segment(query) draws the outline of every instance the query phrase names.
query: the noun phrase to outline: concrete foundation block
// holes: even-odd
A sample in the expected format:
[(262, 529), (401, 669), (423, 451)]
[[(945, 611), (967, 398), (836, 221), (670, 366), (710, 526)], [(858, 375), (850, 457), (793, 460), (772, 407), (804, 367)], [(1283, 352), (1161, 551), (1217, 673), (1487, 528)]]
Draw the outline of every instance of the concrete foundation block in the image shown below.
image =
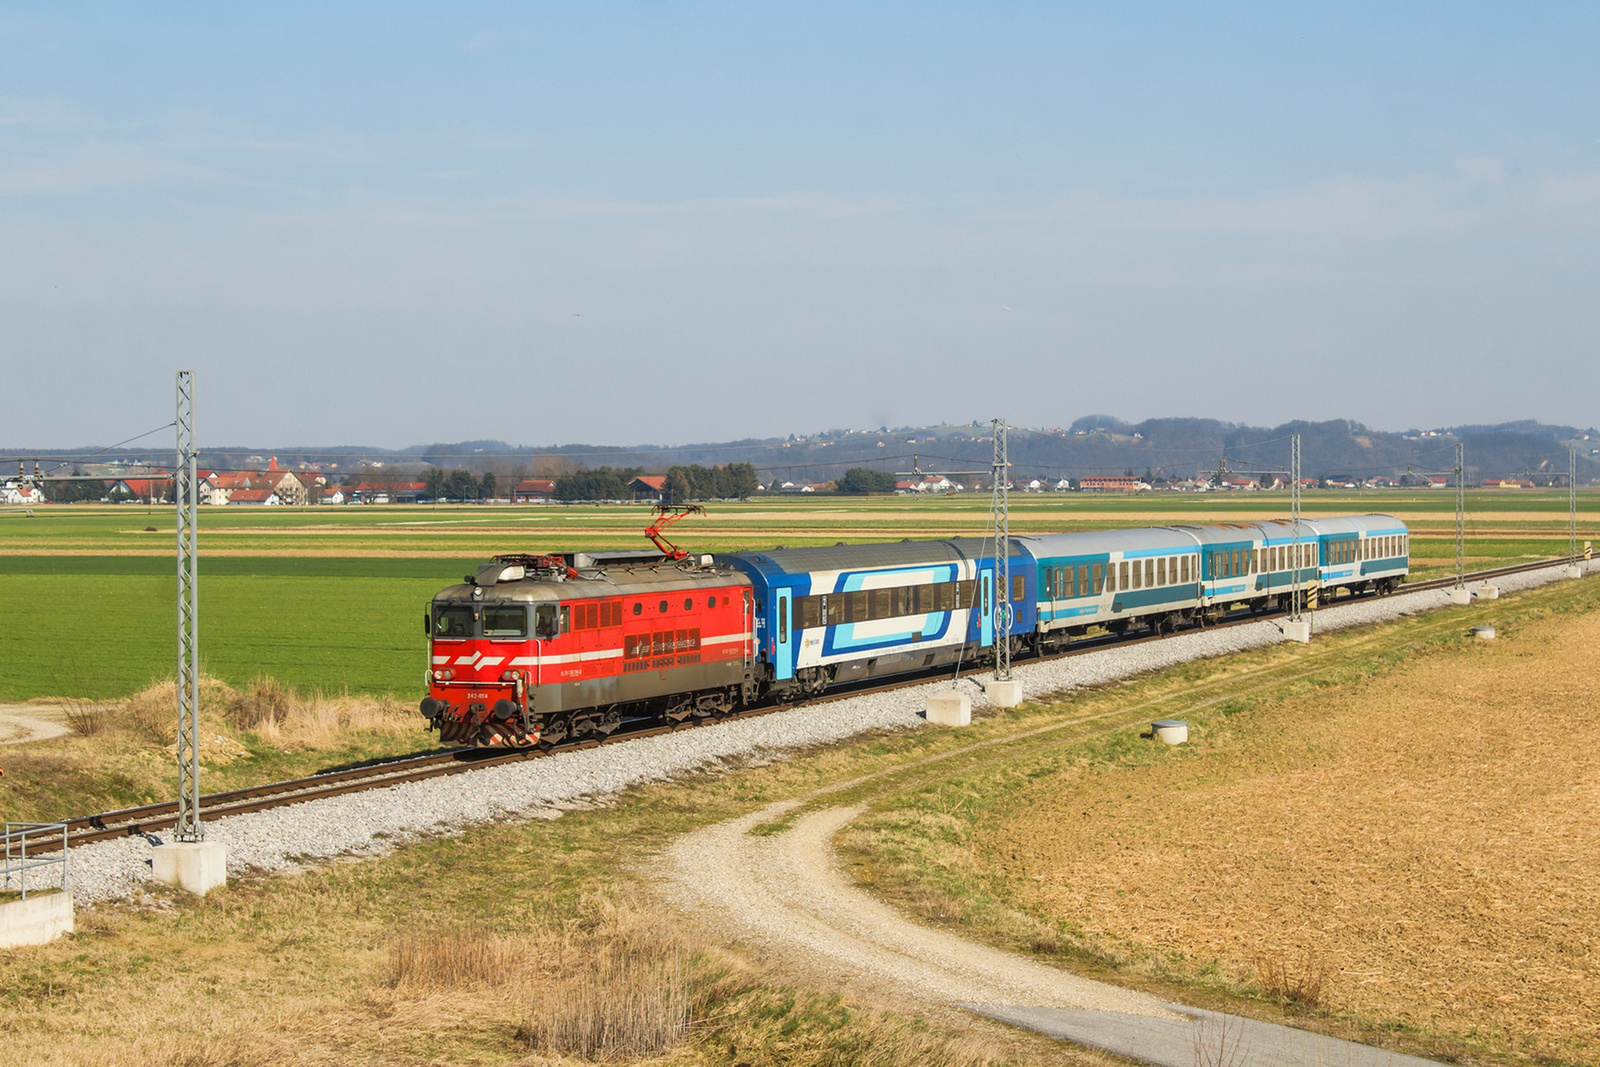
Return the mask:
[(1470, 590), (1462, 588), (1460, 589), (1451, 589), (1449, 595), (1451, 604), (1458, 605), (1467, 605), (1471, 603), (1472, 595)]
[(155, 880), (176, 886), (197, 895), (202, 895), (226, 882), (226, 849), (224, 843), (217, 841), (182, 842), (157, 846), (152, 849), (152, 870)]
[(1157, 720), (1152, 723), (1152, 733), (1155, 738), (1169, 745), (1176, 745), (1185, 744), (1188, 739), (1188, 725), (1187, 721), (1169, 720)]
[(1309, 643), (1311, 636), (1311, 623), (1305, 620), (1291, 621), (1282, 622), (1282, 632), (1287, 640), (1303, 643)]
[(1580, 567), (1576, 565), (1568, 565), (1564, 570), (1565, 577), (1573, 579), (1581, 577), (1582, 571)]
[(943, 691), (928, 697), (926, 705), (926, 719), (931, 724), (959, 727), (971, 725), (971, 700), (967, 694), (954, 691)]
[(1497, 599), (1500, 594), (1500, 588), (1495, 585), (1486, 583), (1475, 592), (1476, 596), (1481, 599)]
[(1020, 682), (1016, 680), (999, 681), (991, 679), (983, 683), (985, 694), (991, 703), (1000, 708), (1010, 708), (1018, 706), (1024, 701)]
[(46, 944), (63, 934), (74, 931), (74, 911), (73, 898), (71, 892), (42, 892), (28, 897), (0, 904), (0, 948)]

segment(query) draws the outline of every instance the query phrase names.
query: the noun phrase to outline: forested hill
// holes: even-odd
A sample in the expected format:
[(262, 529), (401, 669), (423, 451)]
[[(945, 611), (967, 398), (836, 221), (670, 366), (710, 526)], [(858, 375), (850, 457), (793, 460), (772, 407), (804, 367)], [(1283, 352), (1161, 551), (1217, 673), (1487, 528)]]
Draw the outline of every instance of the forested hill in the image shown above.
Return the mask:
[[(1153, 419), (1131, 424), (1103, 414), (1080, 418), (1063, 428), (1012, 427), (1009, 450), (1017, 478), (1024, 480), (1126, 473), (1185, 478), (1214, 473), (1223, 461), (1235, 472), (1286, 470), (1289, 459), (1289, 434), (1302, 434), (1304, 474), (1320, 478), (1440, 473), (1452, 468), (1454, 444), (1464, 443), (1470, 479), (1531, 476), (1536, 482), (1566, 475), (1568, 444), (1578, 446), (1580, 485), (1600, 478), (1600, 432), (1528, 421), (1396, 433), (1377, 431), (1351, 421), (1298, 422), (1267, 428), (1196, 418)], [(831, 431), (806, 436), (703, 443), (676, 447), (577, 444), (519, 448), (494, 440), (422, 445), (398, 451), (347, 446), (316, 448), (205, 448), (202, 465), (227, 469), (261, 468), (273, 454), (286, 466), (335, 464), (339, 475), (375, 471), (420, 473), (430, 467), (494, 472), (499, 477), (553, 477), (578, 470), (608, 467), (620, 474), (666, 473), (670, 468), (753, 463), (762, 482), (822, 483), (835, 480), (853, 466), (889, 473), (986, 470), (991, 460), (990, 423)], [(96, 462), (142, 458), (154, 464), (171, 464), (171, 453), (118, 450), (97, 454)], [(43, 452), (23, 449), (0, 451), (0, 460), (35, 456), (73, 458), (74, 451)]]
[[(1471, 478), (1566, 475), (1569, 443), (1579, 446), (1581, 483), (1600, 476), (1600, 435), (1589, 429), (1524, 422), (1399, 433), (1375, 431), (1353, 421), (1296, 422), (1266, 429), (1206, 419), (1154, 419), (1131, 425), (1108, 416), (1087, 416), (1063, 428), (1012, 428), (1009, 453), (1019, 479), (1125, 473), (1186, 477), (1215, 472), (1224, 459), (1230, 471), (1274, 471), (1288, 468), (1290, 434), (1301, 433), (1304, 471), (1308, 477), (1432, 474), (1452, 468), (1455, 443), (1464, 443)], [(974, 471), (987, 468), (991, 459), (990, 423), (868, 430), (835, 430), (802, 437), (699, 444), (676, 448), (576, 445), (542, 449), (513, 449), (499, 442), (473, 442), (471, 446), (437, 445), (411, 450), (412, 455), (438, 465), (462, 465), (479, 448), (484, 463), (517, 464), (532, 472), (552, 475), (576, 468), (601, 466), (661, 472), (673, 466), (753, 463), (764, 482), (827, 482), (859, 465), (894, 474), (913, 471)]]

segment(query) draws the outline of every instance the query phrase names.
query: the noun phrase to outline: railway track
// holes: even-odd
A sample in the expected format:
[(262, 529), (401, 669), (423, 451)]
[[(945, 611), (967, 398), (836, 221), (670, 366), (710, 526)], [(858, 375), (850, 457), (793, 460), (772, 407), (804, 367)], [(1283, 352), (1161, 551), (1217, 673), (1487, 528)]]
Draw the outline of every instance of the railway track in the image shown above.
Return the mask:
[[(625, 728), (605, 737), (566, 741), (547, 747), (506, 751), (460, 748), (202, 796), (201, 818), (214, 819), (461, 773), (689, 729), (923, 684), (935, 678), (948, 677), (947, 669), (931, 675), (919, 674), (881, 683), (860, 683), (793, 703), (760, 706), (717, 718)], [(148, 834), (176, 825), (177, 802), (161, 803), (66, 819), (68, 848), (118, 838)], [(1092, 652), (1102, 648), (1162, 640), (1174, 635), (1106, 636), (1081, 639), (1064, 650), (1022, 661), (1051, 661)], [(1565, 564), (1566, 557), (1473, 572), (1465, 577), (1474, 582)], [(1256, 613), (1235, 612), (1213, 628), (1241, 625), (1282, 616), (1283, 612)], [(1403, 584), (1397, 594), (1454, 587), (1455, 577)], [(55, 829), (53, 838), (29, 841), (29, 853), (44, 853), (61, 848), (60, 831)], [(977, 676), (990, 669), (987, 665), (961, 670), (961, 677)]]

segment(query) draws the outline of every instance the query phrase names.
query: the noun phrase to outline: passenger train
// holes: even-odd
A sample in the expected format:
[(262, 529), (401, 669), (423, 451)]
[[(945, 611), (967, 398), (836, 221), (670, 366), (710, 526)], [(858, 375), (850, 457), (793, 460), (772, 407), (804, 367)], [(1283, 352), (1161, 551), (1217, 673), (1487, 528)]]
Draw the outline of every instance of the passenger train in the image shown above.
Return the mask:
[(1392, 515), (1372, 514), (1304, 521), (1163, 527), (1014, 536), (1008, 560), (1009, 589), (996, 589), (995, 541), (964, 538), (754, 551), (675, 559), (663, 553), (576, 553), (500, 556), (434, 597), (426, 617), (430, 662), (421, 711), (446, 742), (486, 746), (527, 746), (611, 733), (629, 718), (672, 722), (724, 714), (766, 699), (789, 701), (821, 693), (832, 685), (994, 659), (997, 634), (1008, 630), (1013, 655), (1054, 652), (1096, 626), (1116, 635), (1134, 630), (1155, 633), (1218, 622), (1227, 609), (1274, 610), (1297, 583), (1311, 597), (1393, 592), (1409, 571), (1409, 530)]

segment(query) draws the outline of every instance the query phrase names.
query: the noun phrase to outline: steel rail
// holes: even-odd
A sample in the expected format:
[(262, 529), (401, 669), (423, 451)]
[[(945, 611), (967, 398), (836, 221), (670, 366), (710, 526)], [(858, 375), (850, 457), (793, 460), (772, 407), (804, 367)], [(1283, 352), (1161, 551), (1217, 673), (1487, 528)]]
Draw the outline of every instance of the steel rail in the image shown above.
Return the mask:
[[(759, 716), (914, 686), (950, 677), (946, 668), (877, 683), (864, 682), (791, 703), (763, 705), (722, 716), (622, 729), (607, 736), (568, 740), (547, 747), (507, 750), (460, 748), (201, 796), (201, 814), (209, 820), (392, 786), (669, 733), (674, 731)], [(166, 829), (176, 825), (177, 803), (171, 801), (66, 819), (68, 848)], [(1166, 639), (1177, 635), (1148, 633), (1135, 636), (1105, 634), (1076, 641), (1058, 652), (1030, 657), (1028, 662), (1047, 662), (1104, 649)], [(1467, 577), (1476, 581), (1565, 564), (1564, 557), (1477, 571)], [(1268, 620), (1287, 613), (1281, 610), (1253, 614), (1247, 610), (1235, 613), (1207, 628), (1221, 628)], [(1399, 586), (1396, 595), (1454, 586), (1456, 579), (1452, 576)], [(42, 841), (30, 845), (30, 852), (60, 849), (59, 837), (53, 843)], [(959, 677), (970, 678), (993, 670), (985, 665), (961, 670)]]

